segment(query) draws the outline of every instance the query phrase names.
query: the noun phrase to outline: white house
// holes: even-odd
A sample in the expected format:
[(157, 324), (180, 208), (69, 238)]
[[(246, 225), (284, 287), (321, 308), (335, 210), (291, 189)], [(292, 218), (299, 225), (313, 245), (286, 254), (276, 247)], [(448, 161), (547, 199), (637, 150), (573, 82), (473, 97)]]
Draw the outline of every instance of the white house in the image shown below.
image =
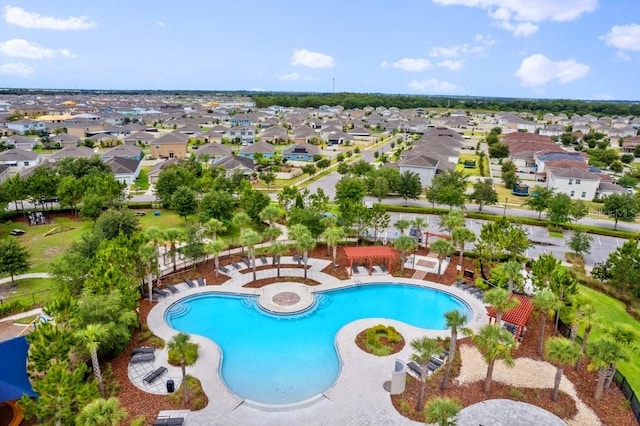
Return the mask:
[(7, 128), (16, 132), (23, 135), (29, 131), (45, 131), (45, 123), (42, 121), (26, 119), (9, 122), (6, 123)]
[(399, 172), (402, 173), (409, 171), (417, 173), (420, 178), (421, 184), (422, 187), (429, 186), (435, 176), (439, 162), (439, 160), (429, 157), (423, 154), (418, 155), (407, 156), (398, 163)]
[(601, 180), (599, 176), (584, 169), (580, 168), (547, 168), (546, 174), (547, 176), (547, 187), (552, 189), (557, 193), (563, 193), (567, 195), (572, 199), (577, 200), (593, 200), (596, 196)]
[(31, 167), (36, 166), (40, 164), (41, 158), (40, 154), (30, 151), (24, 150), (19, 148), (15, 148), (0, 152), (0, 164), (4, 164), (8, 165), (12, 167)]

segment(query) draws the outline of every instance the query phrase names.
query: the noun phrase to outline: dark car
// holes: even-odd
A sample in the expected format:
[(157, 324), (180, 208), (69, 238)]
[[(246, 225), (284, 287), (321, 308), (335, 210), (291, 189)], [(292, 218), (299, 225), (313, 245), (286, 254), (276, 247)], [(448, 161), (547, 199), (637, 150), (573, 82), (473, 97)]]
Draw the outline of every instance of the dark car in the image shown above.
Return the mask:
[(10, 234), (15, 236), (24, 235), (25, 233), (25, 231), (20, 229), (13, 229), (10, 233)]

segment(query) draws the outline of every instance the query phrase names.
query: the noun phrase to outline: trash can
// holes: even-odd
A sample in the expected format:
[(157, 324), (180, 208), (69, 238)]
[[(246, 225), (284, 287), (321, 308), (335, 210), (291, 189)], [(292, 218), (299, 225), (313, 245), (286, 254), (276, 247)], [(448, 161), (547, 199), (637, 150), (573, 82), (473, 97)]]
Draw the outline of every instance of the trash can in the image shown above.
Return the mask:
[(174, 380), (170, 379), (166, 381), (166, 388), (168, 393), (172, 393), (175, 391), (175, 387)]
[(390, 392), (391, 395), (397, 395), (403, 393), (405, 390), (406, 381), (407, 367), (405, 363), (401, 360), (396, 359), (394, 365), (394, 369), (392, 373)]

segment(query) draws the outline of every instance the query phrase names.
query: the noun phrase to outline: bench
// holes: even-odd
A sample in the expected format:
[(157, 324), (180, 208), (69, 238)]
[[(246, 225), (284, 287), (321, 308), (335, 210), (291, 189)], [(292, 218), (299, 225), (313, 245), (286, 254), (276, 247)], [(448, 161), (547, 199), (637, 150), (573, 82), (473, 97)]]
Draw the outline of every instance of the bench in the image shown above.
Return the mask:
[(154, 426), (179, 426), (184, 424), (184, 418), (180, 417), (175, 417), (177, 418), (158, 418), (154, 420), (153, 425)]
[(220, 266), (218, 269), (219, 271), (224, 273), (228, 273), (230, 272), (229, 269), (223, 266)]
[(165, 367), (163, 366), (158, 368), (144, 377), (143, 380), (145, 383), (150, 384), (163, 374), (169, 370)]
[(153, 353), (138, 353), (133, 355), (130, 361), (130, 364), (134, 364), (144, 362), (151, 362), (155, 360), (155, 354)]
[(131, 351), (131, 355), (140, 354), (150, 353), (154, 353), (155, 352), (155, 348), (153, 347), (134, 347)]

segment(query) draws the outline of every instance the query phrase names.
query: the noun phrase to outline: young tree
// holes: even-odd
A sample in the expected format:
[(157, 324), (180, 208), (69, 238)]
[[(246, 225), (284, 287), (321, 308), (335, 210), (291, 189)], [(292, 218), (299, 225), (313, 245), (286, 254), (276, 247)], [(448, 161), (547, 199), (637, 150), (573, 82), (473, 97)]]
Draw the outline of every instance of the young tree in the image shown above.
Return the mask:
[(547, 342), (545, 346), (547, 358), (557, 366), (552, 395), (552, 399), (555, 403), (558, 398), (560, 384), (565, 367), (574, 363), (575, 363), (580, 355), (580, 348), (577, 343), (562, 337), (552, 337)]
[(598, 371), (598, 379), (594, 396), (597, 401), (602, 399), (604, 389), (605, 381), (607, 377), (611, 366), (627, 359), (628, 358), (623, 349), (622, 345), (609, 338), (604, 337), (589, 343), (586, 348), (586, 353), (590, 360), (588, 367), (589, 371)]
[[(638, 333), (633, 327), (627, 324), (622, 324), (618, 323), (605, 330), (605, 335), (613, 341), (622, 346), (623, 358), (628, 358), (629, 351), (633, 350), (637, 351)], [(609, 388), (616, 372), (619, 361), (611, 362), (604, 385), (605, 389)]]
[(118, 398), (112, 397), (107, 399), (99, 398), (90, 402), (81, 409), (75, 421), (76, 426), (117, 426), (121, 424), (127, 416), (126, 410), (125, 410), (120, 406)]
[(184, 234), (181, 229), (174, 228), (170, 228), (164, 231), (164, 235), (165, 239), (169, 245), (169, 253), (170, 251), (173, 267), (173, 272), (176, 272), (177, 268), (176, 258), (178, 250), (177, 249), (177, 244), (184, 238)]
[(316, 239), (312, 236), (310, 232), (306, 232), (301, 235), (296, 240), (296, 247), (303, 252), (304, 272), (304, 278), (307, 278), (307, 274), (308, 254), (309, 251), (316, 247)]
[(462, 270), (465, 248), (466, 244), (475, 241), (476, 237), (475, 233), (471, 230), (463, 226), (454, 229), (452, 233), (452, 241), (454, 245), (458, 248), (459, 254), (459, 266)]
[(510, 190), (520, 183), (520, 179), (517, 174), (517, 169), (514, 162), (510, 161), (504, 161), (501, 168), (501, 172), (502, 172), (501, 176), (502, 180), (506, 187)]
[(374, 242), (378, 240), (379, 233), (383, 230), (388, 227), (390, 220), (390, 216), (383, 207), (379, 204), (375, 204), (370, 210), (370, 214), (369, 223), (373, 231)]
[(259, 216), (261, 220), (267, 223), (271, 226), (276, 222), (280, 220), (284, 216), (284, 212), (276, 205), (270, 204), (265, 207), (260, 211)]
[(188, 388), (186, 380), (186, 358), (189, 351), (190, 337), (188, 334), (180, 332), (173, 337), (168, 343), (168, 349), (176, 353), (179, 359), (181, 368), (182, 376), (183, 399), (185, 404), (188, 404)]
[[(550, 283), (549, 281), (550, 288), (556, 295), (563, 306), (569, 303), (570, 297), (578, 292), (578, 283), (575, 277), (565, 266), (557, 266), (552, 273)], [(556, 317), (554, 335), (557, 334), (560, 314), (559, 316), (559, 309), (556, 313)]]
[(557, 311), (563, 306), (553, 291), (547, 287), (544, 288), (535, 295), (533, 301), (534, 306), (540, 318), (540, 326), (539, 330), (537, 352), (538, 356), (542, 356), (543, 352), (546, 323), (548, 316)]
[(573, 219), (572, 212), (573, 214), (572, 202), (571, 198), (567, 194), (561, 193), (557, 193), (550, 197), (547, 208), (547, 214), (550, 222), (556, 228), (563, 224), (571, 222)]
[(371, 195), (375, 196), (379, 203), (381, 203), (382, 199), (386, 197), (389, 193), (390, 188), (388, 183), (386, 179), (382, 176), (377, 176), (374, 180), (373, 184), (370, 190)]
[(581, 257), (585, 254), (590, 253), (591, 249), (592, 237), (581, 229), (574, 229), (568, 242), (568, 245), (573, 251), (577, 256)]
[(438, 262), (438, 269), (437, 273), (438, 277), (441, 275), (441, 267), (442, 261), (445, 256), (450, 256), (455, 250), (449, 241), (444, 239), (437, 239), (430, 247), (430, 251), (431, 251), (437, 254)]
[[(425, 337), (418, 339), (412, 340), (410, 344), (414, 352), (411, 354), (411, 360), (424, 367), (428, 362), (430, 358), (443, 350), (434, 339)], [(426, 374), (421, 375), (420, 380), (422, 384), (419, 398), (417, 404), (416, 410), (420, 412), (423, 408), (424, 397), (427, 379), (426, 368), (423, 368)]]
[(175, 191), (171, 197), (170, 205), (173, 210), (175, 210), (178, 215), (184, 218), (186, 224), (187, 222), (187, 217), (196, 213), (198, 207), (198, 203), (195, 191), (186, 186), (181, 186)]
[(417, 216), (412, 219), (411, 225), (415, 227), (416, 229), (416, 243), (418, 246), (423, 236), (422, 231), (422, 229), (428, 225), (427, 220), (422, 217)]
[(560, 265), (560, 261), (551, 253), (543, 253), (537, 259), (532, 262), (531, 268), (532, 282), (536, 288), (536, 289), (541, 290), (550, 286), (550, 282), (552, 278), (553, 271)]
[(246, 246), (251, 260), (252, 269), (253, 273), (253, 279), (255, 282), (257, 278), (256, 274), (255, 253), (255, 246), (262, 241), (262, 236), (254, 230), (250, 229), (246, 229), (241, 235), (240, 240), (242, 246)]
[(468, 197), (471, 201), (475, 201), (478, 205), (478, 211), (482, 213), (483, 206), (488, 205), (495, 205), (498, 201), (498, 197), (497, 193), (493, 187), (493, 185), (489, 179), (475, 181), (473, 185), (473, 189), (472, 193)]
[(447, 231), (450, 238), (454, 229), (465, 225), (465, 221), (464, 216), (462, 212), (458, 210), (450, 210), (448, 214), (442, 217), (441, 221), (439, 226), (440, 230)]
[(522, 265), (520, 262), (509, 260), (509, 261), (501, 265), (502, 269), (507, 277), (508, 283), (508, 291), (509, 295), (513, 294), (515, 280), (522, 277), (521, 272), (522, 274)]
[(402, 218), (397, 220), (394, 224), (395, 227), (399, 230), (401, 235), (404, 235), (405, 231), (411, 226), (411, 221)]
[(507, 367), (511, 367), (515, 364), (510, 352), (515, 348), (516, 342), (511, 333), (499, 324), (487, 324), (479, 330), (479, 332), (473, 336), (473, 340), (483, 356), (488, 365), (484, 385), (484, 392), (489, 393), (491, 385), (493, 372), (496, 360), (501, 359)]
[(617, 229), (617, 225), (619, 221), (630, 222), (634, 221), (639, 211), (639, 203), (635, 196), (627, 193), (619, 194), (621, 193), (615, 193), (605, 197), (604, 212), (608, 217), (614, 218), (614, 229)]
[(218, 234), (226, 231), (227, 227), (224, 222), (220, 220), (215, 218), (210, 218), (204, 225), (204, 229), (207, 234), (210, 235), (212, 240), (217, 240)]
[(466, 197), (465, 193), (467, 188), (468, 177), (464, 172), (453, 169), (435, 176), (432, 181), (430, 189), (435, 195), (435, 200), (438, 204), (447, 205), (451, 209), (454, 207), (461, 207), (465, 204)]
[(107, 331), (105, 326), (101, 324), (88, 324), (85, 328), (78, 332), (79, 339), (84, 343), (85, 348), (89, 351), (94, 375), (97, 381), (100, 393), (103, 397), (106, 396), (102, 379), (102, 376), (98, 358), (98, 349), (101, 341), (105, 336)]
[(445, 390), (449, 380), (454, 359), (455, 359), (456, 350), (458, 335), (458, 331), (461, 330), (463, 334), (468, 335), (472, 333), (470, 329), (462, 327), (468, 322), (468, 317), (457, 310), (451, 310), (444, 314), (446, 321), (446, 328), (451, 329), (451, 334), (449, 348), (449, 354), (444, 375), (440, 386), (440, 390)]
[(586, 353), (586, 348), (590, 334), (594, 325), (599, 318), (595, 310), (592, 305), (588, 305), (589, 309), (583, 310), (583, 319), (582, 324), (584, 325), (584, 329), (580, 347), (580, 355), (576, 361), (574, 366), (574, 370), (577, 371), (580, 369), (583, 357), (582, 355)]
[(219, 255), (229, 246), (225, 241), (220, 239), (216, 239), (211, 241), (205, 245), (205, 251), (213, 255), (214, 257), (214, 263), (215, 275), (217, 279), (219, 276)]
[(415, 200), (421, 195), (422, 189), (420, 178), (418, 174), (414, 172), (410, 171), (406, 171), (401, 174), (399, 180), (397, 184), (396, 192), (405, 200), (404, 205), (406, 206), (409, 199)]
[(286, 254), (289, 250), (288, 246), (281, 242), (277, 241), (269, 246), (269, 250), (273, 257), (273, 261), (277, 266), (277, 277), (280, 278), (280, 266), (281, 264), (280, 259), (282, 255)]
[(366, 185), (362, 178), (351, 176), (343, 176), (338, 182), (335, 187), (335, 200), (340, 206), (353, 203), (361, 202), (366, 192)]
[(259, 179), (264, 182), (267, 186), (268, 191), (270, 188), (270, 184), (274, 182), (276, 178), (276, 174), (271, 171), (266, 171), (268, 172), (263, 172), (259, 174)]
[(456, 424), (455, 418), (462, 408), (461, 404), (457, 400), (446, 397), (437, 397), (432, 399), (426, 404), (425, 411), (425, 418), (428, 423), (434, 423), (440, 426), (455, 426)]
[(12, 284), (15, 284), (15, 276), (23, 273), (29, 270), (30, 266), (29, 257), (30, 259), (30, 254), (27, 248), (22, 246), (18, 240), (12, 237), (0, 239), (0, 273), (3, 274), (8, 273), (11, 278)]
[(548, 209), (550, 200), (554, 196), (553, 188), (549, 188), (544, 186), (536, 185), (532, 191), (532, 195), (526, 199), (524, 204), (531, 210), (538, 212), (538, 219), (540, 219), (543, 212)]
[(402, 235), (395, 240), (393, 244), (396, 249), (400, 251), (401, 259), (401, 274), (404, 275), (404, 266), (406, 262), (408, 252), (414, 250), (417, 246), (416, 240), (406, 235)]

